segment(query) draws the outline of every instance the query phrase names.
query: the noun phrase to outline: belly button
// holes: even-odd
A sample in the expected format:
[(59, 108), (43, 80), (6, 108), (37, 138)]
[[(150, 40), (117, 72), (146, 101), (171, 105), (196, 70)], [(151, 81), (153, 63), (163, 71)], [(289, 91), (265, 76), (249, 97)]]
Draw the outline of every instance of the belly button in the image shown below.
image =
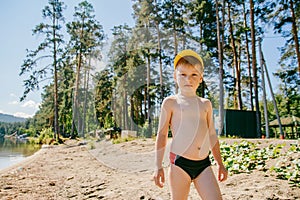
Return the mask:
[(202, 147), (198, 147), (198, 150), (202, 149), (200, 148)]

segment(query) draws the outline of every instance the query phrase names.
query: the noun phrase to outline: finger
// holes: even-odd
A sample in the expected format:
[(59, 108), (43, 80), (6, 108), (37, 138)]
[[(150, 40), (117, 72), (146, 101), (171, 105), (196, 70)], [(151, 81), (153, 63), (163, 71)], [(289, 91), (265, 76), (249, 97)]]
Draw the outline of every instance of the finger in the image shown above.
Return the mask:
[(161, 188), (162, 188), (162, 185), (160, 179), (161, 179), (159, 174), (158, 176), (154, 177), (155, 185), (156, 185)]
[(164, 184), (164, 179), (162, 178), (159, 183), (159, 187), (162, 188), (163, 188)]
[(158, 185), (158, 178), (159, 177), (155, 176), (153, 178), (155, 185), (159, 186)]
[(221, 174), (220, 177), (219, 181), (221, 182), (224, 181), (224, 174)]
[(161, 176), (161, 182), (164, 183), (165, 181), (165, 177), (163, 173)]
[(223, 172), (221, 178), (220, 182), (221, 181), (222, 182), (226, 180), (227, 180), (227, 172)]
[(162, 185), (160, 181), (160, 177), (159, 179), (158, 177), (156, 185), (160, 187), (162, 187)]
[(220, 170), (218, 174), (218, 181), (222, 181), (222, 171)]

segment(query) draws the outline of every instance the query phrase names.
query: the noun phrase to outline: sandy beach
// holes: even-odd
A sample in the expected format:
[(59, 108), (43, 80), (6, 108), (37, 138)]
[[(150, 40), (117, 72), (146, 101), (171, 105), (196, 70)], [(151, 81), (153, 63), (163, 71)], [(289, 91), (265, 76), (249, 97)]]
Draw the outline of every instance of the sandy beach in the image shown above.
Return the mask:
[[(26, 158), (23, 162), (0, 171), (0, 200), (26, 200), (31, 199), (36, 200), (89, 199), (111, 199), (138, 200), (142, 199), (153, 200), (166, 200), (170, 199), (170, 194), (167, 181), (163, 189), (156, 187), (152, 181), (154, 154), (154, 139), (137, 139), (132, 141), (116, 144), (114, 144), (110, 141), (89, 142), (85, 143), (76, 140), (68, 141), (65, 144), (57, 146), (45, 146), (31, 157)], [(221, 191), (225, 200), (231, 200), (235, 199), (244, 200), (250, 199), (261, 200), (269, 200), (274, 199), (279, 200), (300, 199), (300, 188), (291, 185), (288, 181), (278, 179), (273, 175), (259, 170), (255, 170), (250, 173), (243, 173), (230, 176), (226, 182), (220, 184)], [(189, 198), (190, 200), (199, 199), (198, 195), (192, 185)], [(165, 162), (166, 173), (169, 165)], [(282, 140), (274, 140), (277, 142), (285, 142)], [(264, 140), (269, 143), (274, 141)], [(297, 155), (290, 155), (300, 157), (298, 152)], [(212, 169), (216, 170), (215, 165)]]

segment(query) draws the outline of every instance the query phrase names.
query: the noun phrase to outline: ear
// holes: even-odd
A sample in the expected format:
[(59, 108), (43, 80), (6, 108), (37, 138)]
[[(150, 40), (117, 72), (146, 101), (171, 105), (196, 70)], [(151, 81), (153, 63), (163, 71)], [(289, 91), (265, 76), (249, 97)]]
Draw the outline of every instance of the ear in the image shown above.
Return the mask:
[(173, 74), (173, 76), (176, 83), (177, 81), (176, 69)]
[(198, 82), (202, 83), (203, 81), (203, 75), (200, 76), (200, 81)]

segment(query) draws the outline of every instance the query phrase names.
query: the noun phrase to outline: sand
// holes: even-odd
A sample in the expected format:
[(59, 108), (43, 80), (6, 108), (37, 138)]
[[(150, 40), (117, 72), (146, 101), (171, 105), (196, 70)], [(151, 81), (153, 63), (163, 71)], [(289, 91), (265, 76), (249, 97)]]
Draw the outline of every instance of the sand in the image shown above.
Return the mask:
[[(98, 142), (88, 142), (86, 143), (72, 140), (63, 145), (55, 146), (45, 146), (39, 151), (21, 163), (0, 171), (0, 199), (8, 200), (49, 199), (57, 200), (64, 199), (111, 199), (138, 200), (142, 199), (153, 200), (165, 200), (170, 199), (170, 194), (167, 181), (163, 189), (156, 187), (152, 181), (154, 153), (154, 139), (136, 139), (136, 140), (118, 144), (114, 144), (110, 141), (103, 140)], [(221, 191), (225, 200), (239, 199), (240, 200), (255, 199), (259, 200), (284, 199), (300, 199), (300, 188), (292, 186), (288, 181), (278, 179), (273, 175), (255, 169), (252, 173), (246, 173), (231, 175), (226, 182), (220, 184)], [(189, 199), (191, 200), (196, 199), (200, 199), (195, 189), (192, 184)], [(271, 141), (263, 140), (267, 144), (271, 142), (282, 142), (282, 140)], [(165, 170), (168, 171), (168, 163), (165, 163)], [(216, 170), (215, 165), (212, 169)]]

